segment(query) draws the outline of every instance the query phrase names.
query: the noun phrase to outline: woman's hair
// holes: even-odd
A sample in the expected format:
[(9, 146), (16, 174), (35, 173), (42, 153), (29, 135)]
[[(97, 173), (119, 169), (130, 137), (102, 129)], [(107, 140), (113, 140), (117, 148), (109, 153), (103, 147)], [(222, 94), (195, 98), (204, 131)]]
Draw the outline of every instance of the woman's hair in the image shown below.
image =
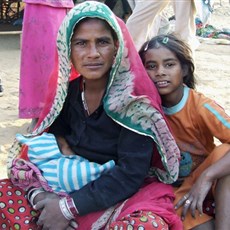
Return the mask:
[(187, 74), (183, 79), (184, 84), (185, 84), (190, 88), (194, 89), (195, 87), (196, 81), (194, 72), (195, 68), (194, 63), (192, 56), (192, 52), (188, 45), (183, 41), (173, 34), (169, 34), (165, 35), (159, 35), (154, 37), (150, 40), (145, 42), (142, 46), (139, 52), (140, 58), (141, 58), (143, 63), (145, 63), (145, 54), (147, 50), (162, 47), (164, 47), (171, 51), (178, 59), (182, 67), (183, 68), (187, 70)]

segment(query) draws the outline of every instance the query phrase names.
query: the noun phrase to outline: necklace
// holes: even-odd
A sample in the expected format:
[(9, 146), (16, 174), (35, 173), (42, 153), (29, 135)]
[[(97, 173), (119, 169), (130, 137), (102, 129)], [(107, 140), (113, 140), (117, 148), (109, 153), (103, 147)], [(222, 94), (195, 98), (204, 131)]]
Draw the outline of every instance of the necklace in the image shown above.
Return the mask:
[(88, 116), (90, 115), (90, 111), (89, 111), (87, 103), (85, 97), (85, 80), (83, 80), (82, 87), (83, 85), (81, 95), (83, 106), (85, 111)]

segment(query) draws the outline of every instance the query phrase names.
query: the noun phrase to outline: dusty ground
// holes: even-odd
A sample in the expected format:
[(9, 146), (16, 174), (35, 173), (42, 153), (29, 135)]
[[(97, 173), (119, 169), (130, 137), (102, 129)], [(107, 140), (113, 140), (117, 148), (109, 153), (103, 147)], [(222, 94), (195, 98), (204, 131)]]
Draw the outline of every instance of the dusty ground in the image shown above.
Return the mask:
[[(30, 121), (28, 120), (18, 120), (18, 96), (19, 74), (20, 52), (20, 44), (19, 35), (0, 35), (0, 74), (3, 81), (4, 89), (4, 96), (0, 98), (0, 174), (0, 178), (6, 177), (6, 163), (7, 153), (13, 141), (15, 134), (19, 132), (24, 134)], [(230, 114), (230, 59), (230, 45), (214, 44), (213, 39), (201, 44), (199, 48), (196, 52), (196, 72), (198, 76), (198, 90), (213, 98), (226, 109), (227, 113)], [(230, 5), (228, 0), (215, 1), (214, 10), (212, 15), (210, 24), (218, 28), (230, 28)]]

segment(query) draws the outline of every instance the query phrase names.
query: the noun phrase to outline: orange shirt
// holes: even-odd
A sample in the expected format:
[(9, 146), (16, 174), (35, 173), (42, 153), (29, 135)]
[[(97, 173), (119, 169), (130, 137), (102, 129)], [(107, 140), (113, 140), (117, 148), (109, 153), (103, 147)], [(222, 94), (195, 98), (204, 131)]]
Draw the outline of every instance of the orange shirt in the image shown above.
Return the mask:
[(214, 101), (200, 93), (199, 93), (194, 90), (184, 86), (184, 94), (182, 100), (176, 105), (170, 108), (164, 108), (164, 111), (171, 127), (173, 133), (182, 155), (181, 166), (184, 167), (184, 172), (180, 172), (180, 176), (188, 176), (207, 156), (215, 147), (214, 137), (218, 139), (223, 143), (230, 143), (230, 118), (225, 112), (223, 108), (221, 107)]

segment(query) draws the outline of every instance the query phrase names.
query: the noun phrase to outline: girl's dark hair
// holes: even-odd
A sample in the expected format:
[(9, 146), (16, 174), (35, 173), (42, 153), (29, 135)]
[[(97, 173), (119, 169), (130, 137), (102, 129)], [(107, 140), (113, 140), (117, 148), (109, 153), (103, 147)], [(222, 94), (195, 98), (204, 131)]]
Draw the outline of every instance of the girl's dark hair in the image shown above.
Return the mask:
[(145, 63), (145, 54), (147, 50), (162, 47), (164, 47), (173, 52), (178, 59), (182, 67), (183, 68), (187, 70), (187, 74), (183, 79), (184, 84), (185, 84), (190, 88), (195, 89), (195, 85), (196, 83), (194, 71), (195, 69), (194, 62), (192, 56), (192, 52), (188, 45), (183, 41), (173, 34), (169, 34), (165, 35), (159, 35), (154, 37), (150, 40), (144, 43), (141, 48), (139, 52), (140, 58), (141, 58), (143, 63)]

